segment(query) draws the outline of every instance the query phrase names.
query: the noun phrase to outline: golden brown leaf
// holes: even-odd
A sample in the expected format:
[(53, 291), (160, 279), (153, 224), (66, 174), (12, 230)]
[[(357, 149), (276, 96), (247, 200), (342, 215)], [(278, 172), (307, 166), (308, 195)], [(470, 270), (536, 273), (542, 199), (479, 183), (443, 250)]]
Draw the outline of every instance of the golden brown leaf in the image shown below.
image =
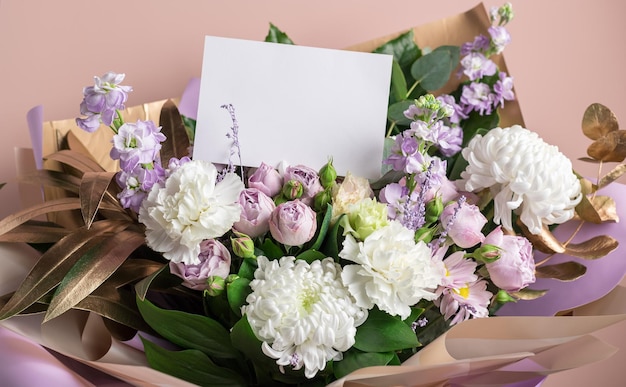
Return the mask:
[(168, 100), (164, 104), (161, 110), (159, 123), (162, 128), (161, 132), (166, 136), (166, 140), (162, 143), (162, 147), (160, 151), (161, 160), (166, 166), (171, 157), (181, 158), (189, 155), (189, 148), (190, 144), (188, 135), (178, 109), (172, 100)]
[(103, 197), (109, 185), (115, 174), (114, 172), (85, 172), (81, 180), (80, 191), (81, 211), (86, 227), (89, 228), (93, 221), (97, 212)]
[(548, 291), (549, 290), (537, 290), (526, 288), (525, 288), (515, 292), (509, 292), (509, 296), (510, 295), (514, 298), (520, 300), (533, 300), (541, 297), (545, 295)]
[(80, 179), (72, 175), (52, 170), (40, 169), (42, 170), (37, 170), (30, 173), (20, 175), (18, 179), (20, 182), (32, 184), (53, 186), (54, 187), (60, 188), (73, 193), (78, 193), (78, 188), (80, 184)]
[(536, 276), (539, 278), (551, 278), (563, 281), (572, 281), (580, 277), (586, 273), (586, 267), (579, 263), (572, 261), (555, 264), (536, 267)]
[(576, 213), (580, 219), (596, 224), (598, 224), (607, 221), (619, 222), (619, 217), (616, 210), (616, 206), (614, 201), (611, 197), (605, 196), (596, 196), (591, 198), (583, 196), (580, 203), (575, 208)]
[(563, 253), (565, 250), (565, 248), (561, 242), (557, 240), (550, 230), (543, 224), (542, 229), (539, 234), (532, 234), (519, 218), (516, 223), (520, 228), (523, 234), (532, 244), (535, 249), (539, 251), (543, 252), (547, 254), (559, 253)]
[(63, 199), (51, 200), (26, 209), (10, 215), (0, 221), (0, 235), (1, 235), (26, 222), (27, 221), (47, 213), (71, 210), (80, 209), (80, 200), (77, 198), (61, 198)]
[(79, 302), (73, 309), (83, 310), (92, 312), (138, 331), (151, 333), (153, 331), (144, 321), (139, 313), (132, 293), (128, 291), (119, 291), (115, 289), (107, 288), (105, 292), (99, 288)]
[(74, 231), (57, 242), (42, 255), (15, 292), (13, 296), (0, 311), (0, 320), (5, 319), (19, 313), (32, 304), (60, 283), (63, 278), (78, 259), (90, 248), (100, 241), (103, 235), (110, 233), (118, 233), (129, 226), (127, 222), (104, 220), (93, 223), (91, 229), (81, 228)]
[(579, 181), (581, 186), (581, 191), (583, 195), (587, 195), (592, 193), (596, 191), (597, 189), (596, 185), (594, 184), (589, 180), (583, 177), (579, 177)]
[(565, 253), (568, 255), (591, 260), (600, 258), (606, 256), (618, 247), (619, 243), (616, 239), (608, 235), (600, 235), (583, 242), (574, 244), (572, 243), (567, 246)]
[(66, 312), (87, 296), (115, 272), (135, 249), (144, 243), (145, 235), (132, 231), (127, 230), (112, 235), (93, 246), (83, 255), (79, 259), (67, 273), (56, 290), (43, 322), (48, 321)]
[(59, 162), (70, 166), (84, 173), (88, 171), (95, 172), (101, 172), (105, 171), (97, 162), (90, 157), (83, 154), (79, 152), (70, 150), (61, 150), (45, 157), (47, 160), (51, 160)]
[(70, 129), (65, 136), (65, 139), (67, 143), (67, 148), (72, 151), (78, 152), (94, 160), (96, 160), (92, 154), (88, 149), (78, 138)]
[(626, 131), (622, 130), (618, 130), (609, 133), (595, 140), (587, 149), (587, 154), (594, 159), (606, 162), (622, 162), (626, 157)]
[(598, 184), (598, 189), (602, 188), (613, 182), (619, 178), (626, 173), (626, 164), (621, 164), (619, 165), (618, 165), (605, 175), (601, 178)]
[(613, 131), (618, 130), (619, 127), (617, 118), (609, 108), (599, 103), (594, 103), (587, 108), (583, 116), (582, 123), (582, 132), (590, 139), (595, 140)]
[(69, 234), (72, 231), (47, 222), (28, 221), (1, 235), (0, 236), (0, 242), (11, 242), (34, 243), (52, 243), (56, 242), (63, 237)]

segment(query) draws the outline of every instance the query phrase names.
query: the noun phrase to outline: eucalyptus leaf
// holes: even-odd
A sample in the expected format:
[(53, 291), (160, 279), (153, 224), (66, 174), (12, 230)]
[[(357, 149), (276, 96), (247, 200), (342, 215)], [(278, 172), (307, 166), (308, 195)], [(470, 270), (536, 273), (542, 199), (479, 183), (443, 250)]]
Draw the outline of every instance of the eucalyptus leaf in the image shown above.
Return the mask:
[(40, 169), (29, 173), (22, 174), (17, 178), (20, 182), (24, 183), (41, 185), (45, 185), (62, 189), (78, 195), (81, 179), (75, 176), (62, 172), (44, 169)]
[(234, 359), (240, 356), (231, 343), (228, 330), (214, 320), (208, 317), (175, 310), (168, 310), (159, 308), (146, 299), (137, 298), (136, 302), (140, 312), (145, 321), (158, 333), (169, 341), (185, 349), (194, 349), (218, 358)]
[(390, 101), (402, 101), (408, 97), (408, 93), (407, 82), (404, 74), (398, 62), (394, 59), (392, 62), (391, 83), (390, 96)]
[(356, 350), (350, 350), (343, 354), (343, 360), (332, 363), (334, 374), (337, 379), (344, 377), (354, 371), (367, 367), (380, 366), (384, 366), (390, 364), (388, 363), (394, 359), (394, 352), (384, 352), (380, 353), (370, 352), (364, 352)]
[(153, 343), (141, 337), (148, 362), (151, 368), (200, 386), (217, 387), (217, 386), (230, 387), (240, 386), (244, 387), (248, 385), (247, 381), (238, 373), (230, 369), (218, 366), (207, 356), (203, 353), (197, 350), (170, 351), (160, 347)]
[(267, 36), (266, 34), (265, 42), (269, 42), (276, 43), (293, 45), (294, 43), (287, 35), (287, 34), (282, 31), (277, 27), (274, 24), (270, 23), (270, 27)]
[(43, 321), (45, 322), (57, 317), (70, 309), (87, 296), (99, 286), (117, 270), (134, 250), (144, 243), (146, 237), (140, 233), (127, 230), (115, 234), (92, 247), (75, 263), (65, 276), (57, 288)]
[(362, 325), (357, 328), (354, 347), (365, 352), (385, 352), (402, 350), (419, 346), (416, 334), (412, 329), (399, 318), (388, 314), (375, 308), (369, 311), (369, 315), (367, 320)]
[(572, 281), (579, 278), (586, 273), (587, 268), (583, 265), (577, 262), (571, 261), (550, 265), (544, 265), (536, 267), (536, 276), (539, 278), (551, 278), (563, 281)]
[(408, 125), (413, 121), (404, 115), (404, 111), (405, 111), (416, 102), (413, 100), (404, 100), (395, 103), (389, 106), (388, 111), (388, 120), (397, 124), (398, 125)]
[(443, 87), (448, 81), (452, 72), (459, 63), (459, 47), (453, 46), (440, 46), (428, 54), (424, 55), (414, 62), (411, 68), (411, 74), (414, 78), (424, 89), (433, 91)]
[(373, 52), (392, 55), (399, 65), (404, 71), (408, 71), (413, 63), (420, 57), (421, 51), (414, 40), (414, 33), (412, 29), (406, 32), (376, 48)]

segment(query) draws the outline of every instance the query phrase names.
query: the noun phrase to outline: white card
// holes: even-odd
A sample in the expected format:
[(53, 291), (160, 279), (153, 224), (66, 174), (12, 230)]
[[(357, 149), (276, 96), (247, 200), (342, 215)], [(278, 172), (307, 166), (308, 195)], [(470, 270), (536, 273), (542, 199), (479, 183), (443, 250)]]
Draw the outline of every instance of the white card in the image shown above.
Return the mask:
[[(232, 103), (238, 125), (238, 136), (243, 166), (256, 167), (263, 162), (276, 167), (281, 161), (291, 165), (302, 164), (317, 170), (331, 158), (340, 176), (347, 173), (373, 179), (380, 178), (391, 72), (392, 56), (387, 55), (308, 47), (207, 36), (205, 42), (193, 158), (227, 164), (230, 156), (232, 140), (226, 135), (231, 132), (232, 122), (229, 112), (220, 106)], [(236, 155), (230, 158), (236, 166), (240, 163)]]

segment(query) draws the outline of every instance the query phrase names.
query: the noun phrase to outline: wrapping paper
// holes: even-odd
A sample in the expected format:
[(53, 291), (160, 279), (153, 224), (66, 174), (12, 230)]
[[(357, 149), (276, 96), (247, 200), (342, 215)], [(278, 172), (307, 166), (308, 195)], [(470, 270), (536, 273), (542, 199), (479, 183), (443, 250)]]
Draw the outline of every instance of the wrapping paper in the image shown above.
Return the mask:
[[(626, 317), (626, 290), (620, 286), (604, 298), (575, 311), (574, 316), (546, 317), (502, 317), (466, 321), (453, 328), (399, 367), (373, 367), (359, 370), (336, 382), (333, 386), (378, 386), (401, 385), (424, 386), (536, 386), (549, 374), (582, 366), (608, 357), (615, 353), (615, 347), (592, 335), (595, 331), (623, 321)], [(140, 346), (135, 339), (130, 342), (118, 342), (107, 332), (99, 316), (81, 311), (72, 311), (43, 325), (41, 315), (18, 316), (0, 323), (11, 331), (0, 330), (4, 345), (0, 347), (0, 359), (7, 359), (1, 372), (4, 378), (15, 382), (15, 386), (41, 384), (70, 386), (89, 385), (185, 386), (189, 384), (149, 368)], [(91, 135), (77, 128), (73, 119), (41, 123), (41, 108), (36, 108), (29, 115), (29, 126), (33, 134), (34, 161), (59, 149), (63, 137), (70, 131), (92, 154), (106, 170), (115, 171), (118, 165), (109, 158), (111, 131), (103, 127)], [(486, 31), (490, 24), (484, 5), (480, 4), (466, 13), (414, 28), (417, 43), (421, 48), (450, 44), (459, 45)], [(2, 295), (15, 289), (39, 256), (37, 252), (26, 245), (0, 243), (0, 288)], [(126, 120), (149, 119), (157, 121), (163, 100), (127, 109)], [(180, 106), (181, 113), (194, 118), (197, 108), (197, 80), (193, 80), (183, 96)], [(502, 112), (501, 126), (523, 123), (519, 104), (512, 100)], [(347, 48), (351, 50), (369, 51), (403, 32)], [(27, 162), (29, 150), (20, 150), (16, 155), (23, 171), (33, 168), (33, 161)], [(44, 198), (53, 199), (63, 193), (46, 189)], [(453, 79), (441, 91), (449, 91), (455, 87), (459, 80)], [(502, 56), (495, 59), (502, 70), (507, 70)], [(28, 201), (38, 201), (40, 195), (36, 194)], [(36, 133), (43, 133), (39, 143)]]

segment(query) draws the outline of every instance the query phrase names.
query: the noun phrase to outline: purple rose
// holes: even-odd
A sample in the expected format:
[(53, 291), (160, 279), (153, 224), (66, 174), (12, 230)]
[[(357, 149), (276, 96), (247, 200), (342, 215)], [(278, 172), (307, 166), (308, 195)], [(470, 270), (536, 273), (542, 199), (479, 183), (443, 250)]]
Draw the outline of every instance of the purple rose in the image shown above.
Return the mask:
[(253, 238), (261, 235), (269, 230), (269, 222), (270, 216), (275, 207), (273, 200), (267, 195), (258, 189), (254, 188), (248, 188), (241, 191), (238, 201), (242, 209), (240, 220), (233, 225), (236, 230)]
[(284, 175), (284, 182), (287, 182), (291, 180), (299, 181), (302, 185), (304, 189), (302, 196), (298, 198), (308, 205), (313, 205), (314, 196), (323, 190), (317, 171), (314, 170), (306, 166), (300, 165), (286, 167)]
[(227, 248), (216, 240), (210, 239), (201, 242), (200, 246), (201, 250), (198, 256), (200, 260), (199, 264), (193, 264), (175, 263), (170, 260), (170, 272), (184, 280), (183, 285), (194, 290), (203, 290), (208, 288), (207, 279), (213, 276), (217, 276), (225, 279), (230, 273), (231, 256)]
[(478, 207), (463, 201), (460, 206), (457, 202), (449, 204), (445, 207), (440, 217), (442, 225), (447, 231), (449, 236), (455, 244), (462, 248), (470, 248), (484, 241), (485, 237), (481, 231), (487, 221), (485, 217), (480, 211)]
[(505, 235), (499, 225), (498, 227), (488, 234), (483, 243), (486, 244), (494, 245), (500, 248), (500, 258), (494, 262), (486, 264), (486, 267), (494, 284), (500, 288), (507, 291), (517, 291), (535, 282), (535, 264), (532, 251), (532, 244), (525, 238), (521, 236), (511, 235)]
[(270, 232), (273, 238), (277, 241), (288, 246), (298, 246), (303, 244), (312, 239), (317, 229), (316, 214), (310, 207), (298, 199), (291, 201), (285, 202), (277, 206), (272, 213), (270, 218), (269, 225)]
[(248, 186), (251, 188), (255, 188), (261, 191), (269, 197), (273, 197), (282, 191), (283, 179), (278, 171), (274, 168), (264, 163), (262, 163), (249, 178), (248, 181)]

